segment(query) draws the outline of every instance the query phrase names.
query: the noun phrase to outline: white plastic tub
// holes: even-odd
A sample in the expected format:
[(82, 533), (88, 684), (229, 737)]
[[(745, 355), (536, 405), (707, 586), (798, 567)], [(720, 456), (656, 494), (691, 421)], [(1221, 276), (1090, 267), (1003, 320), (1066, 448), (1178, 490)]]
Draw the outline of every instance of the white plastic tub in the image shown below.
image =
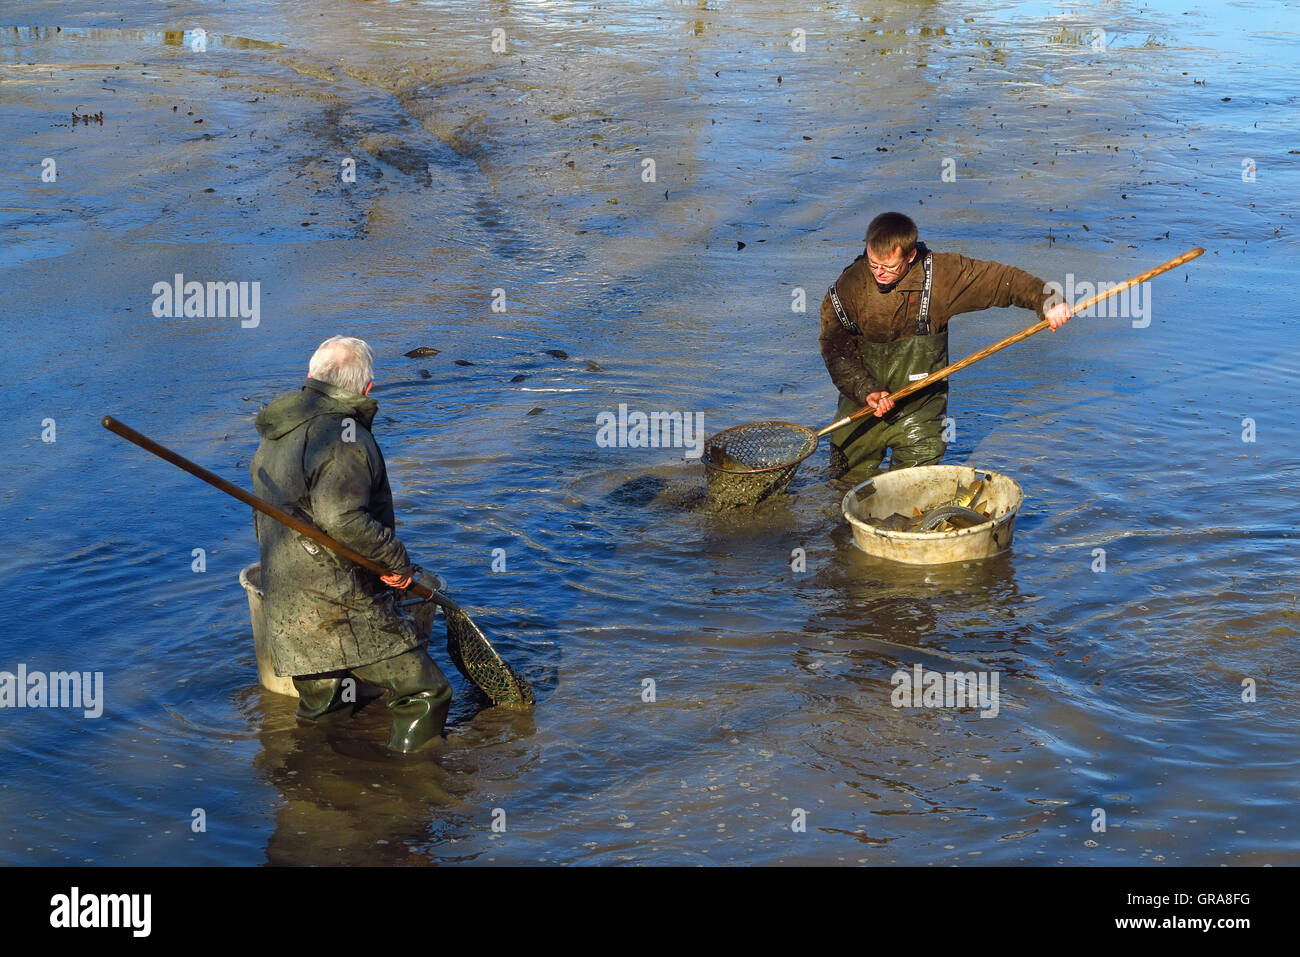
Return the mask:
[[(891, 471), (855, 486), (843, 497), (842, 512), (850, 524), (855, 545), (870, 555), (908, 564), (937, 564), (984, 559), (1008, 549), (1012, 542), (1016, 514), (1025, 499), (1020, 485), (1008, 476), (990, 470), (954, 465), (935, 465)], [(883, 519), (897, 512), (912, 516), (914, 507), (923, 512), (954, 499), (958, 483), (969, 487), (978, 475), (988, 476), (978, 502), (980, 511), (989, 511), (992, 521), (971, 528), (940, 532), (913, 532), (885, 530), (865, 522), (866, 518)]]

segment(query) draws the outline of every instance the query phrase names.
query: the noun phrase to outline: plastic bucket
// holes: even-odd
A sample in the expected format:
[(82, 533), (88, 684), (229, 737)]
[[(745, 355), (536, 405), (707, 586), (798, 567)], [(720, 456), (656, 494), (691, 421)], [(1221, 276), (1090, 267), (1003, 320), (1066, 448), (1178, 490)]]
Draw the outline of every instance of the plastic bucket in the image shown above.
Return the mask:
[[(1020, 485), (1008, 476), (990, 470), (954, 465), (935, 465), (890, 471), (853, 487), (844, 497), (841, 510), (851, 527), (855, 546), (873, 556), (908, 564), (939, 564), (988, 558), (1011, 547), (1016, 514), (1025, 499)], [(969, 487), (978, 475), (987, 476), (978, 503), (980, 511), (988, 511), (993, 520), (978, 526), (946, 532), (912, 532), (887, 530), (868, 523), (865, 518), (883, 519), (897, 512), (912, 516), (914, 507), (923, 512), (954, 499), (958, 483)]]
[(239, 575), (239, 583), (244, 589), (248, 601), (253, 632), (259, 680), (262, 686), (272, 692), (296, 698), (298, 694), (291, 677), (279, 677), (275, 673), (269, 646), (261, 587), (260, 563), (254, 563), (242, 569)]

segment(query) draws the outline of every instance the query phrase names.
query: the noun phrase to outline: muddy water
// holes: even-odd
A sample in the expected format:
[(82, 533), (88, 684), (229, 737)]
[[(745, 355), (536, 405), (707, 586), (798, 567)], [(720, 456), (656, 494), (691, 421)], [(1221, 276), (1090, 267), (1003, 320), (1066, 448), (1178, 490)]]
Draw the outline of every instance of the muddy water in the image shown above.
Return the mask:
[[(1240, 4), (833, 3), (796, 13), (776, 4), (253, 3), (97, 6), (0, 3), (0, 124), (7, 449), (0, 556), (0, 669), (103, 672), (103, 716), (57, 707), (0, 712), (0, 858), (7, 863), (1181, 863), (1296, 863), (1295, 683), (1296, 311), (1289, 285), (1296, 227), (1296, 6), (1281, 1)], [(888, 207), (914, 215), (932, 247), (1015, 264), (1054, 282), (1116, 282), (1199, 244), (1205, 257), (1152, 283), (1146, 316), (1083, 317), (958, 374), (948, 461), (1007, 471), (1027, 492), (1011, 552), (978, 564), (913, 569), (872, 560), (853, 548), (821, 450), (780, 500), (735, 516), (697, 507), (704, 474), (685, 449), (602, 448), (595, 417), (619, 408), (701, 413), (706, 433), (756, 418), (826, 425), (835, 401), (815, 344), (821, 291), (858, 252), (867, 220)], [(540, 702), (531, 716), (482, 709), (460, 682), (445, 746), (411, 761), (378, 754), (387, 719), (373, 704), (351, 721), (299, 728), (289, 701), (258, 689), (239, 569), (257, 556), (246, 508), (105, 433), (98, 417), (110, 414), (245, 484), (257, 405), (297, 383), (315, 343), (336, 331), (365, 336), (380, 354), (376, 434), (387, 455), (404, 539), (533, 681)], [(891, 706), (892, 674), (914, 667), (998, 675), (999, 712)], [(261, 284), (257, 320), (154, 317), (152, 287), (175, 277)], [(994, 309), (953, 322), (954, 358), (1023, 327), (1026, 312)]]

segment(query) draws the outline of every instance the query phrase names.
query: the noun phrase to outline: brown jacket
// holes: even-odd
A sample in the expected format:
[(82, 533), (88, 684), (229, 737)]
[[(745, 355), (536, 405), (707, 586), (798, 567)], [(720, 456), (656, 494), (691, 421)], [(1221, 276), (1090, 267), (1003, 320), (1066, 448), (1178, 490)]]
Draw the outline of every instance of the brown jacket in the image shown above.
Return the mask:
[[(1051, 296), (1044, 292), (1044, 281), (1022, 270), (990, 261), (973, 260), (955, 253), (934, 253), (929, 331), (936, 334), (945, 330), (951, 317), (962, 313), (1014, 305), (1034, 310), (1040, 320), (1044, 317), (1043, 305)], [(836, 283), (837, 293), (847, 315), (867, 341), (893, 342), (915, 335), (924, 278), (922, 262), (927, 251), (923, 242), (918, 244), (916, 257), (906, 274), (887, 292), (880, 292), (864, 255), (843, 271)], [(864, 365), (857, 346), (858, 337), (840, 323), (827, 293), (822, 303), (820, 318), (820, 348), (833, 383), (842, 394), (858, 405), (865, 405), (867, 396), (881, 389)]]

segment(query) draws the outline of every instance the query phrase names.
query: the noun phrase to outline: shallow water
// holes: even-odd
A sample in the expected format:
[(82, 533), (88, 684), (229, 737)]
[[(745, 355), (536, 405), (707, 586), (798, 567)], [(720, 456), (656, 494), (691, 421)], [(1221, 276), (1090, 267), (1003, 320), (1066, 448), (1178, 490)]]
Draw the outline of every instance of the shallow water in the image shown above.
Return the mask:
[[(96, 6), (38, 1), (0, 5), (1, 228), (9, 451), (0, 555), (0, 669), (103, 671), (104, 715), (55, 708), (0, 710), (0, 859), (6, 863), (1057, 863), (1281, 864), (1299, 861), (1294, 701), (1297, 312), (1289, 286), (1297, 211), (1297, 3), (1205, 4), (829, 3), (805, 12), (759, 3), (265, 3)], [(853, 547), (822, 446), (783, 498), (735, 515), (699, 507), (704, 469), (680, 449), (601, 448), (595, 418), (618, 407), (702, 413), (705, 433), (769, 417), (819, 427), (834, 418), (834, 396), (816, 347), (816, 309), (826, 285), (859, 253), (867, 220), (888, 207), (916, 216), (930, 246), (1018, 265), (1046, 279), (1117, 282), (1199, 244), (1206, 256), (1152, 282), (1149, 326), (1121, 317), (1081, 317), (956, 375), (949, 408), (957, 431), (946, 460), (1007, 472), (1026, 490), (1012, 551), (978, 564), (913, 568), (873, 560)], [(299, 728), (290, 701), (259, 689), (239, 569), (257, 557), (247, 508), (100, 429), (107, 413), (245, 486), (257, 406), (298, 383), (314, 345), (337, 331), (366, 337), (379, 353), (376, 434), (389, 462), (403, 538), (532, 681), (540, 701), (531, 716), (481, 708), (461, 682), (442, 749), (404, 761), (382, 756), (383, 706), (341, 723)], [(893, 708), (891, 675), (913, 667), (998, 674), (1000, 711)], [(260, 318), (153, 318), (153, 285), (175, 276), (261, 283)], [(954, 320), (954, 359), (1025, 326), (1027, 312), (998, 309)], [(343, 157), (356, 159), (356, 183), (340, 182)]]

